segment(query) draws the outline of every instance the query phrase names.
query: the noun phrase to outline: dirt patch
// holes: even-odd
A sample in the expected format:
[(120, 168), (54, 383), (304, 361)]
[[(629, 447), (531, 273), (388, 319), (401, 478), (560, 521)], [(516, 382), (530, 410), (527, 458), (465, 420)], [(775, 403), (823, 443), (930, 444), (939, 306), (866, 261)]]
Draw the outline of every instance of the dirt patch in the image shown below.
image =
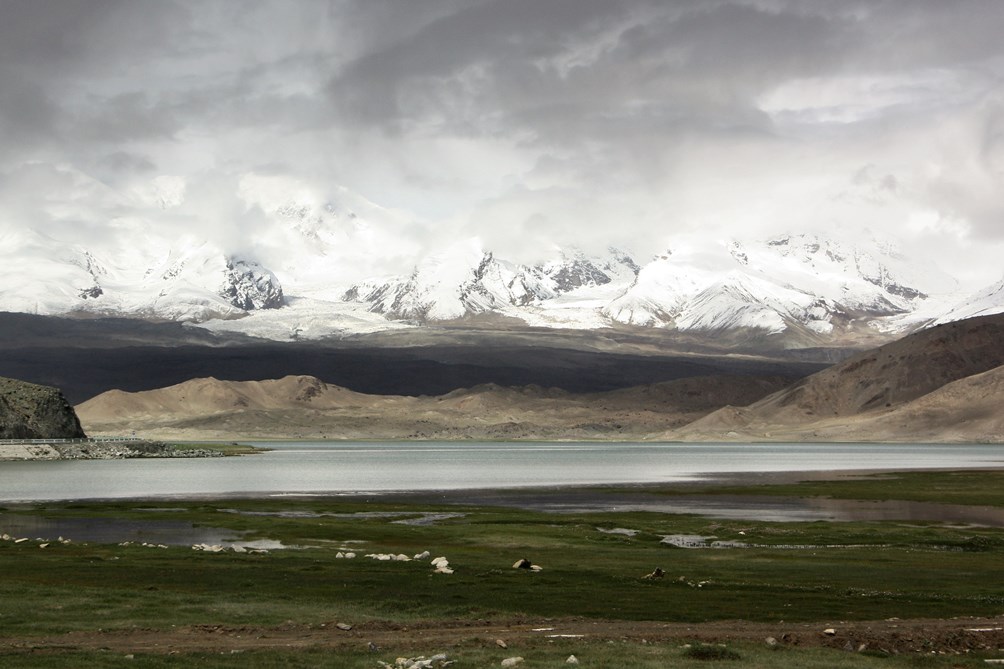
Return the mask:
[(766, 643), (770, 637), (783, 647), (821, 647), (892, 654), (987, 652), (1004, 649), (1004, 617), (939, 620), (900, 620), (804, 623), (754, 623), (743, 621), (724, 621), (701, 623), (671, 623), (565, 619), (423, 622), (407, 625), (376, 621), (354, 624), (336, 620), (318, 624), (288, 623), (272, 627), (253, 626), (195, 625), (162, 630), (148, 629), (99, 630), (38, 637), (0, 638), (0, 652), (62, 652), (100, 650), (149, 653), (221, 652), (249, 650), (366, 648), (369, 643), (379, 647), (449, 648), (458, 644), (482, 641), (487, 648), (504, 638), (510, 645), (545, 638), (581, 638), (585, 644), (612, 640), (643, 643), (680, 643), (691, 641), (710, 643), (741, 642)]

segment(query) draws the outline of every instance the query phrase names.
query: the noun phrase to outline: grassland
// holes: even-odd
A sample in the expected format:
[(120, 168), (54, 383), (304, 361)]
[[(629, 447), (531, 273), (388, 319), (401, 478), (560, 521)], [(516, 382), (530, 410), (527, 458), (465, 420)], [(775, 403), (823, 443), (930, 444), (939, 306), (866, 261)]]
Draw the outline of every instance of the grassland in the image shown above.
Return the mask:
[[(11, 507), (5, 512), (55, 518), (134, 519), (150, 525), (168, 521), (240, 531), (246, 540), (274, 539), (291, 548), (260, 553), (193, 551), (190, 546), (151, 546), (49, 541), (0, 541), (0, 647), (4, 666), (119, 666), (127, 654), (132, 666), (313, 666), (378, 667), (376, 661), (446, 652), (462, 667), (497, 666), (502, 658), (521, 655), (527, 666), (562, 666), (571, 653), (585, 666), (661, 667), (666, 666), (981, 666), (984, 658), (1004, 657), (1004, 633), (965, 631), (1004, 626), (1004, 582), (999, 575), (1004, 553), (1004, 529), (911, 522), (772, 523), (636, 512), (555, 514), (501, 508), (318, 498), (60, 504)], [(915, 499), (937, 489), (956, 504), (1001, 504), (1001, 472), (946, 472), (749, 489), (776, 495), (838, 495), (853, 499)], [(744, 548), (680, 549), (661, 542), (664, 535), (696, 535), (747, 544)], [(455, 574), (436, 574), (427, 560), (380, 561), (363, 557), (366, 553), (419, 554), (447, 557)], [(710, 661), (688, 656), (687, 642), (726, 643), (741, 659)], [(538, 574), (511, 568), (523, 556), (544, 568)], [(661, 580), (642, 578), (658, 566), (667, 573)], [(549, 638), (543, 627), (575, 636)], [(359, 554), (354, 560), (337, 557), (348, 550)], [(773, 648), (763, 641), (768, 635), (780, 641)]]

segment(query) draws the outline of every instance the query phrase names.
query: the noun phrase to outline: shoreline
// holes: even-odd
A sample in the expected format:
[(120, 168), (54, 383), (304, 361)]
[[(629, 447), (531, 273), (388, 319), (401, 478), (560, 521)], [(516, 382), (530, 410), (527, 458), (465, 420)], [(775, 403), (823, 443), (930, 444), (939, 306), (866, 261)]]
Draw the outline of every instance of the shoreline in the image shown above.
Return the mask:
[(667, 503), (675, 498), (684, 499), (687, 495), (700, 496), (703, 490), (729, 486), (748, 487), (863, 479), (874, 476), (889, 476), (918, 472), (979, 472), (1004, 471), (1004, 464), (989, 467), (875, 468), (847, 470), (798, 470), (767, 472), (744, 471), (714, 472), (686, 479), (667, 481), (498, 487), (365, 491), (249, 491), (108, 497), (55, 498), (45, 499), (0, 499), (0, 505), (23, 506), (52, 503), (84, 503), (107, 504), (140, 502), (236, 500), (339, 500), (347, 503), (430, 504), (457, 506), (494, 506), (532, 509), (547, 506), (555, 507), (576, 505), (575, 510), (581, 510), (581, 505), (603, 505), (611, 508), (593, 510), (617, 512), (619, 504), (633, 504), (646, 501)]

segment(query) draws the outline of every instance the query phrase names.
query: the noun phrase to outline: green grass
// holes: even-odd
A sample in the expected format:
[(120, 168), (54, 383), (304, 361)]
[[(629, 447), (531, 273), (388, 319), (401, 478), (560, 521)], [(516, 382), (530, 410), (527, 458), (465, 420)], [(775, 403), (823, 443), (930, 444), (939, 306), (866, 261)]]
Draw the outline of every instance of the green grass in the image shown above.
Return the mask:
[[(892, 474), (876, 474), (854, 479), (807, 482), (779, 485), (735, 486), (722, 486), (700, 490), (701, 494), (734, 494), (795, 496), (799, 497), (824, 496), (840, 499), (881, 500), (897, 500), (983, 506), (1004, 506), (1004, 471), (997, 470), (956, 471), (908, 472)], [(680, 491), (664, 491), (671, 495)]]
[[(226, 528), (298, 547), (264, 554), (202, 553), (183, 546), (164, 549), (112, 544), (0, 542), (0, 637), (25, 638), (77, 630), (154, 628), (199, 624), (272, 626), (292, 620), (301, 623), (386, 621), (407, 624), (422, 620), (514, 620), (572, 616), (602, 620), (689, 622), (739, 619), (769, 622), (991, 616), (1004, 614), (1004, 585), (998, 576), (1004, 556), (1004, 530), (925, 523), (843, 522), (770, 523), (639, 512), (552, 514), (507, 509), (341, 501), (332, 498), (51, 504), (15, 507), (6, 511), (48, 516), (185, 521), (197, 526)], [(497, 665), (502, 656), (523, 655), (531, 666), (557, 666), (574, 651), (586, 666), (717, 666), (716, 661), (687, 658), (678, 646), (539, 645), (499, 652), (476, 645), (455, 649), (464, 666)], [(837, 667), (962, 666), (911, 658), (879, 658), (820, 650), (775, 651), (751, 645), (734, 649), (742, 657), (721, 666), (833, 666)], [(377, 657), (361, 651), (325, 665), (312, 651), (242, 653), (239, 659), (209, 655), (136, 656), (128, 666), (376, 666)], [(889, 488), (882, 499), (909, 497), (934, 484), (959, 500), (992, 498), (993, 472), (934, 475)], [(106, 653), (40, 652), (4, 658), (4, 666), (122, 666), (122, 656)], [(879, 495), (876, 486), (898, 478), (787, 486), (788, 493)], [(369, 552), (417, 554), (425, 549), (448, 558), (456, 574), (435, 575), (427, 562), (381, 562), (360, 557)], [(678, 549), (659, 542), (665, 534), (696, 534), (752, 544), (742, 549)], [(413, 526), (393, 522), (434, 510), (465, 514), (433, 525)], [(523, 556), (545, 568), (539, 574), (511, 569), (512, 563)], [(652, 582), (640, 578), (658, 566), (666, 571), (666, 578)], [(635, 537), (602, 533), (597, 528), (637, 529)], [(431, 654), (449, 649), (401, 648), (397, 654)], [(335, 558), (342, 545), (361, 555), (353, 561)], [(355, 514), (397, 511), (392, 519)], [(629, 653), (620, 665), (612, 657), (616, 652)], [(587, 653), (599, 659), (586, 665)]]

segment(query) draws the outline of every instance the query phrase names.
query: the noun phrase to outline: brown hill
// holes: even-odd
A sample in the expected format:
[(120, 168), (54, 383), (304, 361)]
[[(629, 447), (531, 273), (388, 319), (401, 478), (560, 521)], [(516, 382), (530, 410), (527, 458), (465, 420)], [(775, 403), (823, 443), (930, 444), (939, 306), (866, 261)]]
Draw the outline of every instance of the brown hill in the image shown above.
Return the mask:
[(861, 354), (804, 379), (745, 408), (726, 407), (703, 418), (670, 437), (686, 440), (721, 438), (787, 440), (936, 440), (971, 441), (1000, 440), (1000, 431), (990, 422), (970, 422), (967, 403), (973, 411), (991, 411), (1004, 401), (995, 370), (1004, 364), (1004, 315), (995, 315), (942, 325)]
[(75, 413), (59, 389), (0, 377), (0, 439), (46, 439), (79, 438), (85, 436)]
[(222, 439), (251, 438), (340, 438), (351, 439), (394, 438), (497, 439), (627, 439), (642, 438), (684, 425), (726, 404), (747, 404), (783, 387), (791, 380), (780, 377), (698, 377), (600, 393), (574, 394), (558, 389), (527, 386), (512, 388), (488, 384), (433, 397), (369, 395), (352, 392), (308, 376), (291, 376), (276, 380), (240, 382), (198, 379), (162, 389), (133, 393), (108, 391), (76, 407), (89, 431), (105, 434), (138, 433), (151, 438)]

